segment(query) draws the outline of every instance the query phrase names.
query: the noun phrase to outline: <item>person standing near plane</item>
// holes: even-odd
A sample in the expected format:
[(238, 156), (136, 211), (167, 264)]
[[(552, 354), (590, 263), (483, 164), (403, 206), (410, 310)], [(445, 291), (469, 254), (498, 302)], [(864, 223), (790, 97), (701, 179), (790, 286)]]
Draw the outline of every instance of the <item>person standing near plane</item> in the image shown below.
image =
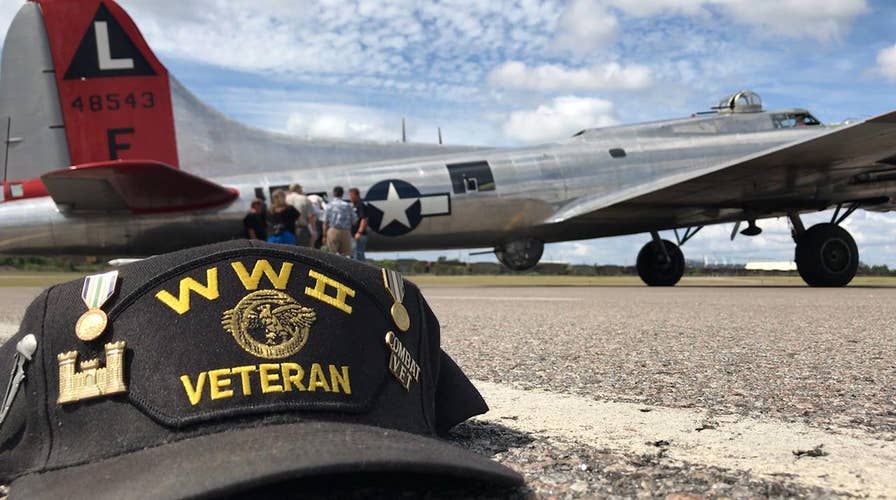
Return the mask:
[(286, 195), (285, 191), (278, 189), (272, 195), (272, 204), (268, 214), (268, 225), (270, 229), (270, 234), (267, 241), (273, 243), (277, 243), (295, 245), (296, 241), (295, 233), (296, 227), (296, 222), (299, 218), (299, 212), (291, 205), (286, 202)]
[(362, 262), (366, 261), (365, 252), (367, 241), (367, 229), (368, 219), (364, 204), (360, 197), (360, 193), (358, 188), (353, 187), (349, 189), (350, 200), (356, 216), (357, 221), (352, 227), (352, 232), (354, 240), (354, 259)]
[(286, 203), (294, 207), (299, 213), (299, 218), (296, 224), (296, 238), (298, 246), (309, 247), (312, 245), (311, 232), (311, 225), (314, 224), (316, 219), (312, 205), (308, 198), (303, 192), (302, 186), (298, 184), (293, 184), (289, 186), (289, 191), (286, 195)]
[(315, 219), (314, 225), (308, 224), (312, 234), (311, 239), (312, 240), (311, 245), (314, 249), (320, 249), (322, 245), (322, 241), (324, 237), (323, 226), (324, 211), (326, 207), (324, 200), (320, 195), (313, 194), (308, 195), (308, 199), (311, 204)]
[(331, 252), (348, 257), (352, 256), (352, 240), (351, 229), (358, 219), (351, 204), (342, 199), (345, 190), (340, 186), (335, 186), (333, 190), (333, 199), (327, 205), (325, 210), (323, 227), (325, 243)]
[(258, 198), (252, 200), (250, 210), (243, 220), (244, 230), (244, 236), (249, 239), (267, 241), (267, 224), (265, 216), (264, 201)]

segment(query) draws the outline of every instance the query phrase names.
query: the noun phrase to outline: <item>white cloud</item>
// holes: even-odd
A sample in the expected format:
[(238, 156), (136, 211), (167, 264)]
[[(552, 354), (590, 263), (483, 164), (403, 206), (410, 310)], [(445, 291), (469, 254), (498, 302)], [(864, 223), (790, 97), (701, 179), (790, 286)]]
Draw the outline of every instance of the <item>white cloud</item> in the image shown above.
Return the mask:
[(490, 84), (495, 87), (514, 88), (543, 91), (574, 90), (596, 90), (643, 89), (651, 84), (651, 71), (645, 66), (636, 64), (624, 66), (614, 62), (583, 68), (571, 68), (554, 64), (548, 64), (531, 67), (520, 61), (509, 61), (494, 69), (489, 75), (488, 79)]
[(887, 79), (896, 83), (896, 45), (891, 46), (880, 51), (877, 56), (878, 72), (887, 78)]
[(395, 126), (390, 127), (386, 125), (385, 120), (373, 117), (351, 117), (335, 113), (322, 113), (311, 115), (305, 115), (294, 112), (288, 119), (286, 127), (288, 133), (314, 138), (345, 139), (381, 141), (395, 141), (399, 135)]
[(706, 14), (702, 4), (707, 2), (707, 0), (700, 1), (696, 0), (608, 0), (609, 4), (629, 14), (641, 17), (649, 17), (664, 13), (671, 13), (689, 15)]
[(551, 42), (549, 27), (553, 26), (562, 9), (556, 1), (536, 2), (525, 0), (499, 2), (448, 0), (440, 2), (417, 2), (409, 0), (361, 0), (302, 2), (299, 9), (289, 0), (267, 0), (263, 7), (251, 0), (218, 1), (214, 0), (122, 0), (154, 48), (165, 57), (175, 57), (290, 81), (319, 82), (365, 89), (382, 89), (416, 95), (437, 95), (458, 100), (476, 100), (488, 69), (501, 63), (502, 54), (539, 53)]
[(503, 132), (508, 139), (522, 143), (535, 143), (553, 141), (567, 137), (584, 128), (609, 126), (617, 123), (613, 102), (596, 98), (584, 98), (572, 96), (555, 97), (550, 104), (542, 105), (531, 111), (516, 111), (510, 114), (503, 126)]
[(856, 17), (870, 11), (866, 0), (711, 0), (729, 13), (732, 20), (775, 33), (794, 38), (804, 38), (822, 40), (838, 40), (844, 37)]
[(711, 23), (731, 23), (751, 26), (768, 35), (810, 39), (826, 41), (842, 39), (856, 17), (869, 12), (867, 0), (574, 0), (563, 13), (558, 28), (558, 43), (566, 48), (584, 50), (600, 47), (615, 39), (619, 30), (619, 21), (613, 12), (617, 11), (631, 16), (646, 18), (662, 15), (679, 15), (702, 18)]
[[(382, 109), (334, 103), (281, 100), (279, 107), (281, 112), (285, 111), (286, 118), (285, 131), (290, 134), (311, 138), (348, 139), (391, 142), (398, 141), (401, 136), (401, 115)], [(409, 120), (408, 135), (414, 134), (417, 120)], [(272, 93), (270, 99), (276, 99), (286, 93)], [(278, 116), (282, 117), (285, 113), (275, 113), (272, 117)]]
[(557, 37), (554, 45), (576, 52), (584, 52), (598, 48), (607, 44), (615, 39), (619, 31), (619, 22), (615, 15), (607, 10), (603, 1), (597, 0), (572, 0), (562, 14), (557, 25)]

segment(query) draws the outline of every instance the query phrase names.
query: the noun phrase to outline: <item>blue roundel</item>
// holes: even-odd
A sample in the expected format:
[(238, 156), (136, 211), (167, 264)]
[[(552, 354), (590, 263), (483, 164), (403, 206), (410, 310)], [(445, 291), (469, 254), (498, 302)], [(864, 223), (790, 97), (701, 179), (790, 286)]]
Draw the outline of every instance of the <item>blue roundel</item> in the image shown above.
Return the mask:
[(368, 217), (368, 227), (380, 234), (392, 237), (399, 236), (409, 233), (419, 225), (422, 219), (422, 213), (419, 190), (411, 184), (402, 180), (391, 179), (378, 182), (368, 190), (364, 199)]

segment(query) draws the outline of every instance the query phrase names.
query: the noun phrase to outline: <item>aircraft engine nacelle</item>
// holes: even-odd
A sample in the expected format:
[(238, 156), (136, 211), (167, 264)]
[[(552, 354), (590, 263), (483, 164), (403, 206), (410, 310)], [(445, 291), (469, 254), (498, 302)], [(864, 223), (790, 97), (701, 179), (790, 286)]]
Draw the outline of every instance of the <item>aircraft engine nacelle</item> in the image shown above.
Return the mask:
[(495, 253), (499, 261), (508, 268), (515, 271), (524, 271), (535, 267), (543, 255), (544, 246), (544, 242), (531, 238), (527, 238), (510, 242), (496, 248)]

